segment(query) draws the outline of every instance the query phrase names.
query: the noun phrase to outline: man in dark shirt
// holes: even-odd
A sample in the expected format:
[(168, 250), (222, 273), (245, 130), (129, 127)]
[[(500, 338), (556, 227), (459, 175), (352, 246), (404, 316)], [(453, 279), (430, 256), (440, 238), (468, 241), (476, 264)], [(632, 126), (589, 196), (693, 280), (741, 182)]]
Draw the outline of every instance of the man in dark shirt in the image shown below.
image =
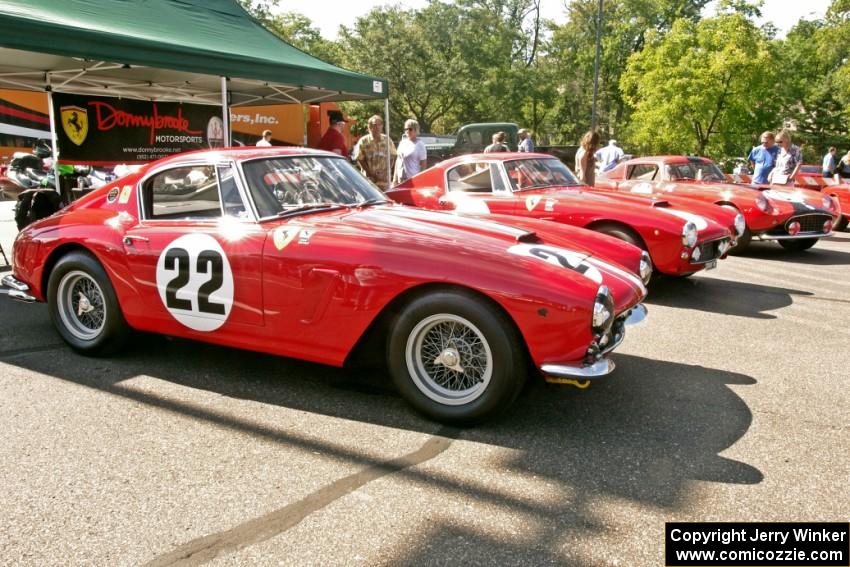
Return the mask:
[(330, 125), (318, 145), (318, 149), (329, 151), (344, 156), (348, 157), (348, 152), (342, 132), (344, 126), (346, 122), (341, 112), (331, 110), (328, 114)]

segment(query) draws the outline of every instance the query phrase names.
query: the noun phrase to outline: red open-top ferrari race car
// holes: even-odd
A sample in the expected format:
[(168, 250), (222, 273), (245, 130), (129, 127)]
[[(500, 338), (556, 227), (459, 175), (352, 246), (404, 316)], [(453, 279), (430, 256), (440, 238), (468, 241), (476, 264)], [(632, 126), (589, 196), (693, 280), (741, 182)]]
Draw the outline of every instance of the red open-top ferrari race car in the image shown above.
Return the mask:
[(159, 160), (82, 198), (52, 216), (25, 227), (14, 242), (13, 273), (3, 279), (11, 297), (25, 301), (46, 301), (57, 331), (72, 348), (87, 354), (106, 354), (119, 347), (131, 328), (342, 366), (362, 349), (385, 351), (387, 364), (401, 393), (414, 407), (435, 419), (455, 423), (477, 422), (508, 408), (521, 389), (529, 360), (551, 381), (584, 381), (607, 375), (614, 367), (606, 355), (623, 340), (625, 323), (643, 319), (644, 282), (652, 275), (649, 260), (639, 248), (601, 234), (523, 218), (494, 222), (408, 208), (392, 204), (343, 159), (325, 152), (292, 148), (249, 148), (187, 153)]

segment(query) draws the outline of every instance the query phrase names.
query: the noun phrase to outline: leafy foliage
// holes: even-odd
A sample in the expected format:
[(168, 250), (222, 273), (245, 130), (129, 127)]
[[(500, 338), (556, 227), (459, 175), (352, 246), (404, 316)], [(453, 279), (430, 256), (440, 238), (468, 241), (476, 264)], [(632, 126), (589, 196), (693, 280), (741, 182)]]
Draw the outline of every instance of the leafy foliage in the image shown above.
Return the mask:
[[(603, 0), (597, 124), (604, 138), (617, 136), (630, 152), (700, 153), (719, 159), (747, 154), (761, 131), (791, 125), (796, 143), (803, 143), (809, 152), (823, 152), (828, 145), (846, 145), (846, 127), (850, 111), (850, 0), (834, 0), (824, 21), (801, 21), (785, 38), (777, 39), (775, 27), (755, 25), (763, 0), (720, 0), (715, 17), (703, 17), (708, 0)], [(280, 0), (239, 0), (263, 24), (296, 47), (342, 67), (389, 79), (391, 124), (398, 129), (406, 118), (416, 118), (424, 131), (451, 132), (466, 122), (511, 121), (532, 129), (539, 143), (575, 143), (590, 126), (598, 0), (574, 0), (564, 5), (569, 19), (562, 26), (540, 19), (540, 0), (432, 0), (422, 9), (408, 9), (398, 4), (375, 8), (348, 26), (340, 26), (338, 39), (324, 39), (308, 18), (293, 12), (281, 12)], [(381, 101), (345, 103), (346, 112), (364, 124), (369, 114), (384, 114)]]

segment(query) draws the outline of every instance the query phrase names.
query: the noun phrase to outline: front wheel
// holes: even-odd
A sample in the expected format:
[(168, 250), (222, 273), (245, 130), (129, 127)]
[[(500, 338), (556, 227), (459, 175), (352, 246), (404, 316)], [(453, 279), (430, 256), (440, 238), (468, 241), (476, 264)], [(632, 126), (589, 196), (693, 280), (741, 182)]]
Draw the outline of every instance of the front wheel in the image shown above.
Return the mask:
[(108, 276), (99, 262), (87, 253), (73, 252), (62, 257), (57, 263), (50, 276), (47, 296), (50, 315), (55, 327), (64, 340), (76, 351), (90, 355), (106, 355), (120, 348), (129, 333), (129, 329)]
[(841, 215), (837, 221), (834, 224), (833, 230), (837, 232), (842, 232), (847, 228), (848, 224), (848, 218), (842, 215)]
[(431, 418), (446, 423), (468, 425), (495, 416), (509, 407), (520, 391), (525, 380), (525, 355), (519, 334), (507, 316), (496, 307), (469, 293), (448, 291), (428, 294), (411, 301), (397, 319), (388, 338), (387, 360), (394, 381), (402, 396), (419, 411)]
[(778, 240), (779, 244), (786, 250), (794, 252), (799, 252), (804, 251), (812, 247), (818, 242), (819, 238), (804, 238), (806, 239), (788, 240)]

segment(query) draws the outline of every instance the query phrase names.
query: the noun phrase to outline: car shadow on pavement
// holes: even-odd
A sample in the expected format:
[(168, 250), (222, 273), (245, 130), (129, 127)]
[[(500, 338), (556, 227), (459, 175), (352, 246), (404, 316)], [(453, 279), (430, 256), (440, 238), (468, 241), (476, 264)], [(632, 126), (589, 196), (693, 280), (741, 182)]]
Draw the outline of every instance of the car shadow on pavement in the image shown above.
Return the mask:
[[(774, 243), (754, 243), (742, 253), (741, 257), (778, 261), (804, 265), (831, 266), (835, 265), (842, 266), (850, 265), (850, 251), (841, 251), (824, 248), (822, 244), (825, 239), (807, 250), (799, 252), (791, 252)], [(845, 233), (828, 240), (836, 243), (840, 242), (847, 245), (850, 250), (850, 234)]]
[[(501, 477), (546, 479), (547, 494), (523, 494), (479, 479), (473, 472), (440, 467), (439, 457), (424, 467), (409, 467), (394, 473), (413, 485), (424, 485), (444, 491), (450, 498), (464, 499), (526, 515), (547, 528), (534, 530), (534, 541), (518, 546), (504, 541), (495, 545), (491, 536), (436, 519), (404, 549), (404, 556), (388, 558), (391, 564), (445, 564), (475, 557), (516, 558), (518, 563), (563, 564), (561, 538), (603, 534), (609, 530), (596, 512), (599, 502), (615, 498), (674, 512), (686, 506), (695, 483), (703, 481), (748, 485), (762, 482), (763, 475), (756, 467), (720, 454), (734, 446), (747, 432), (754, 417), (746, 403), (730, 386), (754, 385), (756, 380), (740, 373), (628, 355), (614, 355), (618, 368), (611, 376), (585, 390), (547, 384), (535, 376), (508, 414), (476, 428), (449, 430), (417, 415), (394, 391), (384, 371), (342, 369), (201, 343), (144, 334), (135, 335), (128, 349), (110, 359), (81, 357), (62, 345), (37, 321), (25, 336), (39, 336), (16, 350), (0, 351), (0, 361), (136, 402), (156, 411), (172, 413), (258, 440), (318, 453), (366, 467), (382, 466), (370, 454), (369, 447), (345, 446), (335, 439), (319, 436), (306, 423), (304, 430), (263, 426), (240, 414), (206, 406), (196, 390), (341, 420), (339, 427), (352, 420), (387, 428), (399, 428), (509, 449), (497, 452), (495, 460), (474, 464), (484, 469), (497, 469)], [(168, 392), (158, 393), (150, 378), (169, 382)], [(571, 557), (571, 565), (598, 564)], [(374, 442), (379, 445), (382, 433), (378, 429)], [(0, 334), (12, 332), (8, 325)], [(463, 547), (450, 545), (461, 540)]]
[(744, 282), (724, 280), (713, 277), (694, 277), (690, 278), (661, 278), (653, 283), (646, 301), (649, 304), (688, 309), (759, 319), (775, 319), (776, 315), (767, 312), (787, 307), (793, 303), (793, 296), (814, 296), (812, 292)]

